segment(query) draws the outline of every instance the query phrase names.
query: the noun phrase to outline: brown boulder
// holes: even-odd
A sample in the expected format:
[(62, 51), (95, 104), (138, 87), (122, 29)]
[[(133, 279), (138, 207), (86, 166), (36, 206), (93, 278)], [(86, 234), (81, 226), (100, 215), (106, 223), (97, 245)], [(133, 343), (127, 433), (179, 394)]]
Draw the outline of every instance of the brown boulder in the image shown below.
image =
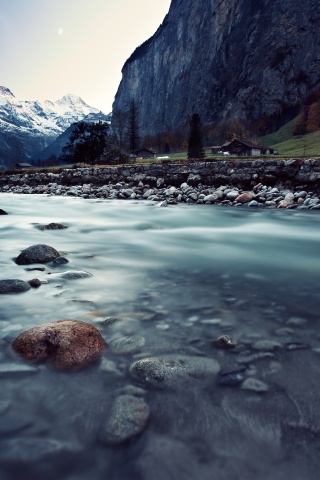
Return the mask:
[(80, 369), (97, 360), (101, 357), (105, 349), (105, 342), (97, 329), (92, 325), (88, 323), (76, 320), (60, 320), (55, 322), (47, 323), (34, 327), (23, 332), (13, 341), (12, 345), (14, 350), (20, 354), (26, 359), (34, 363), (38, 363), (48, 361), (52, 362), (55, 367), (62, 370)]
[(241, 203), (247, 203), (251, 201), (254, 197), (254, 195), (248, 192), (245, 192), (241, 194), (235, 199), (236, 202)]

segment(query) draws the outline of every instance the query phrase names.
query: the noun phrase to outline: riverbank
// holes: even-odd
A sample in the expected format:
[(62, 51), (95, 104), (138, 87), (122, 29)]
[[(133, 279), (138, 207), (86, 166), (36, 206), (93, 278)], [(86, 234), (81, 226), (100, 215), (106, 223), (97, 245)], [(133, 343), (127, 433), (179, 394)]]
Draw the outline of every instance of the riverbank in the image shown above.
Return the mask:
[(4, 174), (0, 176), (0, 192), (24, 194), (40, 194), (70, 196), (89, 198), (147, 200), (157, 202), (162, 206), (182, 203), (195, 204), (215, 204), (231, 206), (243, 206), (263, 208), (320, 209), (320, 159), (307, 159), (269, 160), (185, 162), (111, 167), (62, 169), (59, 173), (45, 172), (25, 172), (17, 174)]

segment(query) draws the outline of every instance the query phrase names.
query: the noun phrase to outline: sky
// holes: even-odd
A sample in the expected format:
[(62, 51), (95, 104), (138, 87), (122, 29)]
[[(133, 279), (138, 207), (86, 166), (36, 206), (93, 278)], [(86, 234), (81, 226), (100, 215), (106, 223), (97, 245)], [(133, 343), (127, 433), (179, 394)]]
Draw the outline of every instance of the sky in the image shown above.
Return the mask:
[(153, 34), (162, 22), (169, 9), (171, 0), (0, 0), (0, 85), (9, 88), (18, 100), (48, 100), (55, 101), (67, 94), (79, 95), (88, 105), (101, 109), (105, 114), (111, 112), (113, 100), (121, 79), (121, 70), (126, 60), (136, 48)]

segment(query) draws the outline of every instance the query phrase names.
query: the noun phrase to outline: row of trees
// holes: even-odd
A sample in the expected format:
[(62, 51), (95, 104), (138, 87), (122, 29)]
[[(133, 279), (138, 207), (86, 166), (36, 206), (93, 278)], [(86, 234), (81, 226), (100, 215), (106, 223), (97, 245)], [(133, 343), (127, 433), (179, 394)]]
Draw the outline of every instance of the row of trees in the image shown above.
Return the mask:
[[(111, 129), (108, 123), (104, 122), (91, 123), (82, 121), (75, 124), (68, 142), (63, 149), (61, 160), (66, 163), (106, 164), (119, 163), (129, 160), (129, 154), (136, 154), (139, 144), (138, 114), (135, 102), (132, 102), (129, 109), (124, 116), (121, 111), (114, 117)], [(195, 113), (189, 120), (189, 133), (187, 142), (188, 158), (204, 158), (205, 154), (203, 144), (201, 120), (199, 114)], [(168, 141), (165, 142), (164, 149), (164, 153), (169, 153), (170, 149)], [(172, 142), (172, 137), (166, 139)]]
[(66, 163), (109, 164), (123, 163), (129, 160), (129, 155), (134, 154), (139, 146), (138, 117), (136, 103), (132, 101), (128, 109), (117, 113), (113, 119), (112, 128), (108, 123), (100, 121), (95, 123), (82, 121), (74, 124), (72, 132), (67, 143), (63, 148), (62, 154), (60, 160)]

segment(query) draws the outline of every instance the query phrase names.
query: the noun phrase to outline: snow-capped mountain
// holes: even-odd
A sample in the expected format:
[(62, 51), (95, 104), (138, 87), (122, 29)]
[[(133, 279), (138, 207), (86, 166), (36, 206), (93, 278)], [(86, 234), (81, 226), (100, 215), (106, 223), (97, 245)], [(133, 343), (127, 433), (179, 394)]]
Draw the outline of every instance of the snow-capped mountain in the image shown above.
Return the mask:
[(50, 101), (19, 101), (7, 87), (0, 86), (0, 164), (8, 165), (13, 162), (29, 161), (50, 144), (73, 123), (79, 121), (83, 120), (87, 117), (92, 121), (97, 121), (101, 118), (106, 121), (106, 115), (99, 110), (86, 104), (79, 96), (69, 94), (54, 102)]

